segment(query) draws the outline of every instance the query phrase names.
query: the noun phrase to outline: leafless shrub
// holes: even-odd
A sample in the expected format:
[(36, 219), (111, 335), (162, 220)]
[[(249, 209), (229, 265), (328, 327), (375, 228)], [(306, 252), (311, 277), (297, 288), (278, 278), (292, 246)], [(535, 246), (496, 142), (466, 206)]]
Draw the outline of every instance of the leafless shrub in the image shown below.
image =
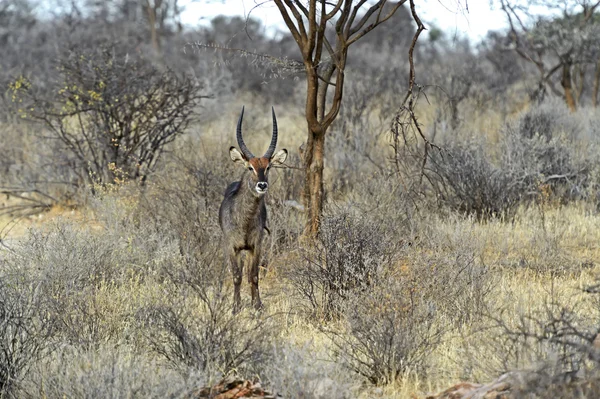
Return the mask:
[(429, 165), (432, 184), (439, 200), (445, 205), (452, 209), (462, 213), (475, 215), (480, 219), (486, 219), (492, 217), (511, 217), (515, 211), (522, 198), (526, 193), (527, 185), (522, 181), (521, 176), (514, 174), (510, 171), (496, 166), (490, 161), (482, 144), (475, 143), (469, 144), (456, 143), (446, 146), (442, 152), (434, 152)]
[(104, 313), (96, 300), (96, 293), (104, 283), (114, 281), (124, 274), (116, 266), (119, 262), (119, 249), (114, 240), (107, 240), (107, 236), (95, 236), (88, 231), (80, 230), (69, 224), (57, 224), (47, 232), (39, 231), (32, 231), (27, 238), (16, 246), (15, 251), (21, 255), (14, 259), (14, 267), (23, 270), (38, 284), (38, 293), (46, 302), (47, 316), (56, 322), (56, 333), (64, 340), (73, 344), (93, 345), (115, 334), (114, 326), (105, 322)]
[[(164, 264), (172, 264), (180, 255), (172, 241), (152, 234), (149, 230), (135, 229), (131, 223), (127, 229), (95, 231), (68, 222), (58, 221), (44, 230), (33, 230), (13, 247), (17, 256), (11, 258), (12, 265), (30, 276), (37, 283), (40, 296), (45, 298), (48, 315), (56, 324), (55, 334), (58, 339), (71, 345), (92, 348), (102, 343), (119, 338), (126, 325), (131, 322), (135, 308), (131, 305), (121, 306), (117, 297), (113, 306), (107, 299), (108, 293), (130, 284), (132, 279), (142, 282), (158, 274), (157, 269)], [(127, 218), (121, 221), (127, 223)]]
[(233, 315), (230, 297), (223, 285), (224, 278), (230, 275), (224, 267), (211, 262), (202, 265), (188, 259), (177, 269), (164, 270), (173, 285), (176, 299), (161, 305), (151, 306), (140, 311), (137, 316), (146, 326), (145, 336), (149, 347), (176, 367), (192, 368), (213, 376), (235, 370), (239, 373), (248, 373), (258, 369), (262, 363), (268, 360), (270, 352), (269, 345), (271, 322), (268, 316), (262, 317), (245, 313)]
[(482, 320), (490, 292), (491, 280), (486, 267), (478, 261), (471, 243), (458, 241), (448, 245), (445, 238), (423, 232), (428, 235), (427, 241), (417, 239), (410, 244), (396, 249), (397, 257), (392, 264), (383, 268), (377, 281), (367, 289), (353, 292), (351, 297), (342, 302), (340, 325), (326, 324), (321, 327), (330, 338), (334, 346), (335, 359), (376, 384), (391, 383), (408, 371), (420, 374), (427, 372), (428, 356), (434, 351), (445, 331)]
[(16, 221), (20, 218), (42, 213), (58, 203), (68, 206), (76, 205), (79, 192), (72, 184), (74, 176), (65, 165), (57, 164), (51, 161), (58, 148), (53, 143), (36, 138), (35, 129), (30, 125), (23, 122), (12, 121), (1, 125), (3, 139), (0, 143), (0, 151), (3, 155), (0, 165), (0, 193), (2, 197), (0, 204), (0, 215), (11, 217)]
[(52, 318), (48, 317), (47, 306), (48, 298), (41, 292), (39, 284), (21, 271), (10, 267), (10, 262), (5, 262), (0, 259), (3, 271), (0, 277), (0, 397), (18, 397), (17, 393), (22, 379), (33, 365), (51, 350), (53, 344), (52, 337), (55, 324)]
[(404, 256), (411, 260), (404, 260), (400, 267), (401, 277), (409, 278), (415, 291), (428, 298), (440, 314), (444, 315), (447, 323), (458, 327), (481, 319), (487, 309), (488, 300), (493, 284), (492, 276), (487, 267), (477, 257), (477, 250), (471, 247), (466, 240), (453, 243), (454, 249), (444, 248), (446, 244), (436, 243), (430, 253), (406, 251)]
[(48, 99), (39, 96), (34, 86), (22, 78), (17, 79), (12, 86), (15, 98), (24, 98), (23, 108), (18, 109), (21, 115), (39, 122), (48, 130), (48, 138), (59, 141), (68, 156), (58, 162), (68, 164), (78, 178), (76, 184), (112, 183), (116, 180), (131, 179), (145, 181), (148, 175), (154, 168), (165, 147), (182, 133), (190, 121), (194, 105), (201, 99), (200, 88), (188, 79), (179, 77), (169, 71), (161, 72), (146, 61), (134, 56), (119, 53), (106, 47), (94, 52), (76, 49), (60, 58), (57, 66), (62, 78), (55, 83), (51, 92), (56, 98)]
[(560, 104), (549, 103), (536, 107), (524, 114), (514, 123), (508, 123), (501, 133), (500, 145), (494, 148), (483, 139), (447, 144), (442, 152), (433, 152), (426, 169), (427, 178), (441, 202), (453, 209), (485, 219), (491, 217), (511, 217), (519, 204), (532, 202), (546, 195), (563, 202), (585, 198), (595, 198), (597, 194), (597, 143), (586, 137), (586, 124), (572, 115)]
[(94, 350), (83, 350), (77, 347), (65, 347), (35, 366), (19, 391), (20, 398), (36, 398), (43, 397), (51, 399), (68, 398), (121, 398), (144, 397), (153, 398), (182, 397), (194, 388), (203, 385), (203, 379), (194, 373), (181, 373), (173, 370), (143, 354), (137, 353), (126, 347), (103, 346)]
[(524, 190), (533, 193), (538, 192), (541, 186), (549, 186), (554, 197), (566, 202), (571, 200), (590, 197), (590, 188), (595, 187), (594, 175), (598, 158), (594, 153), (596, 145), (585, 138), (587, 128), (583, 122), (569, 113), (562, 105), (550, 103), (533, 109), (523, 115), (517, 123), (507, 125), (504, 130), (501, 145), (502, 157), (501, 162), (504, 169), (512, 171), (520, 177), (525, 184)]
[(436, 321), (436, 310), (429, 298), (420, 294), (410, 283), (399, 280), (378, 287), (362, 295), (357, 295), (351, 300), (346, 302), (344, 326), (346, 331), (334, 328), (324, 330), (333, 341), (335, 358), (351, 370), (367, 378), (374, 384), (383, 384), (393, 382), (407, 370), (422, 371), (425, 364), (425, 357), (440, 340), (441, 327)]
[(526, 367), (523, 380), (514, 393), (518, 397), (546, 398), (553, 397), (570, 397), (587, 398), (596, 397), (600, 391), (600, 377), (598, 370), (600, 355), (598, 344), (599, 330), (594, 317), (591, 318), (576, 311), (579, 306), (586, 306), (591, 298), (597, 306), (598, 285), (594, 284), (585, 290), (595, 298), (589, 297), (572, 301), (567, 306), (551, 298), (547, 299), (542, 309), (520, 314), (516, 321), (507, 322), (507, 317), (513, 317), (502, 310), (488, 315), (497, 329), (497, 348), (504, 351), (500, 357), (503, 361), (503, 370), (509, 370), (518, 367)]
[(308, 304), (313, 313), (319, 317), (329, 318), (339, 316), (345, 301), (358, 293), (368, 289), (379, 279), (382, 269), (390, 263), (394, 253), (390, 238), (382, 225), (373, 224), (366, 216), (357, 216), (346, 210), (342, 210), (337, 213), (331, 213), (323, 218), (319, 237), (315, 246), (304, 250), (303, 255), (303, 264), (293, 268), (289, 275), (298, 293)]

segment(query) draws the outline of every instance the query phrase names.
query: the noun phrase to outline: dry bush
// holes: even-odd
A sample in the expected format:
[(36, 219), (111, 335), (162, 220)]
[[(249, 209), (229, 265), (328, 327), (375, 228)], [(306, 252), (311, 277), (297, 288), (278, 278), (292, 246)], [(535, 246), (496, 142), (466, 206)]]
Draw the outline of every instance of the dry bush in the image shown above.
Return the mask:
[(345, 303), (343, 329), (326, 328), (325, 333), (332, 338), (336, 358), (349, 368), (377, 384), (391, 383), (409, 371), (426, 375), (429, 356), (441, 341), (442, 334), (449, 330), (481, 319), (490, 289), (490, 280), (485, 267), (474, 261), (472, 256), (461, 252), (466, 250), (462, 248), (453, 253), (426, 254), (419, 252), (407, 251), (408, 258), (389, 271), (377, 284), (361, 294), (357, 294)]
[(289, 277), (298, 295), (305, 301), (314, 315), (321, 318), (334, 318), (339, 316), (345, 301), (370, 287), (378, 281), (384, 268), (390, 263), (394, 255), (393, 237), (387, 234), (386, 226), (375, 224), (366, 216), (353, 214), (350, 210), (339, 210), (323, 217), (320, 234), (314, 247), (305, 248), (302, 253), (303, 262), (289, 270)]
[[(341, 260), (346, 270), (353, 271), (349, 264), (365, 274), (348, 274), (345, 282), (355, 283), (349, 290), (337, 292), (336, 310), (337, 320), (321, 324), (321, 329), (331, 341), (334, 360), (376, 384), (390, 384), (409, 372), (422, 376), (429, 374), (430, 355), (435, 352), (444, 334), (467, 325), (480, 322), (489, 302), (493, 279), (487, 268), (479, 259), (480, 245), (469, 236), (458, 232), (453, 236), (439, 225), (445, 223), (434, 218), (427, 218), (412, 230), (421, 237), (396, 236), (391, 232), (383, 232), (377, 220), (378, 209), (368, 227), (361, 224), (358, 216), (349, 227), (331, 223), (335, 228), (327, 232), (338, 240), (332, 242), (327, 261)], [(304, 280), (291, 280), (308, 304), (317, 303), (315, 281), (321, 282), (321, 290), (327, 292), (330, 279), (324, 265), (317, 270), (323, 274), (308, 280), (305, 269), (299, 267), (297, 272)], [(355, 234), (360, 240), (350, 241), (354, 246), (346, 247), (346, 235)], [(335, 219), (344, 221), (348, 214), (341, 214)], [(335, 271), (337, 264), (324, 263)], [(364, 243), (361, 248), (356, 248), (355, 242)], [(349, 278), (360, 276), (358, 282)], [(399, 210), (386, 208), (391, 213)], [(337, 251), (346, 255), (339, 258)]]
[(10, 262), (5, 262), (0, 258), (2, 269), (0, 277), (0, 396), (10, 398), (19, 396), (17, 392), (23, 378), (32, 366), (51, 350), (54, 344), (52, 338), (55, 322), (49, 315), (47, 303), (49, 299), (43, 293), (38, 282), (17, 268), (13, 268)]
[(521, 116), (516, 122), (507, 124), (501, 133), (500, 146), (494, 147), (483, 139), (473, 139), (469, 142), (458, 141), (447, 144), (441, 152), (433, 151), (426, 172), (427, 179), (440, 201), (451, 209), (468, 214), (473, 214), (482, 219), (493, 217), (512, 217), (520, 204), (528, 204), (549, 193), (553, 198), (563, 202), (589, 198), (596, 199), (598, 190), (597, 143), (587, 132), (594, 126), (594, 120), (582, 121), (581, 115), (573, 116), (564, 109), (564, 105), (551, 102), (532, 109)]
[[(598, 338), (600, 331), (598, 327), (598, 297), (599, 291), (597, 282), (587, 287), (583, 296), (578, 292), (572, 293), (566, 303), (554, 297), (553, 293), (543, 300), (540, 308), (521, 313), (515, 316), (508, 313), (503, 309), (488, 315), (495, 332), (496, 348), (503, 351), (498, 357), (504, 361), (503, 370), (513, 370), (517, 367), (526, 368), (520, 373), (522, 377), (514, 393), (516, 397), (546, 398), (557, 397), (566, 397), (589, 398), (596, 397), (600, 391), (600, 376), (597, 371), (600, 360), (600, 351), (598, 347)], [(589, 313), (577, 311), (579, 308), (588, 309)]]
[(38, 284), (39, 295), (47, 302), (46, 308), (48, 315), (56, 324), (56, 334), (59, 339), (70, 344), (91, 347), (119, 337), (125, 324), (131, 316), (131, 310), (121, 306), (117, 298), (113, 298), (114, 302), (108, 300), (111, 291), (123, 285), (128, 285), (133, 278), (141, 278), (151, 273), (153, 264), (162, 262), (178, 254), (169, 246), (158, 244), (150, 237), (136, 245), (111, 232), (94, 232), (69, 223), (59, 222), (45, 231), (32, 230), (26, 238), (14, 248), (20, 256), (12, 258), (13, 267), (23, 270)]
[(79, 191), (70, 184), (75, 177), (65, 165), (52, 163), (53, 154), (59, 150), (55, 143), (36, 138), (35, 128), (24, 122), (11, 121), (0, 125), (0, 129), (3, 139), (0, 143), (0, 152), (2, 156), (0, 163), (0, 192), (5, 198), (0, 204), (0, 214), (12, 216), (16, 218), (35, 214), (49, 210), (55, 203), (74, 204)]
[[(230, 275), (222, 263), (215, 261), (200, 264), (188, 258), (176, 269), (171, 264), (164, 272), (170, 279), (169, 289), (173, 294), (170, 300), (141, 309), (136, 316), (145, 325), (144, 334), (148, 347), (163, 357), (175, 367), (193, 368), (213, 377), (234, 370), (242, 374), (255, 372), (263, 363), (268, 361), (271, 352), (269, 339), (272, 335), (272, 321), (268, 315), (251, 314), (244, 312), (236, 315), (232, 314), (231, 291), (224, 286), (224, 279)], [(212, 259), (217, 259), (213, 253)]]
[[(190, 301), (185, 308), (173, 304), (159, 305), (147, 308), (137, 314), (145, 324), (145, 342), (150, 351), (159, 355), (177, 369), (192, 369), (197, 370), (212, 379), (233, 371), (241, 375), (251, 375), (262, 369), (264, 364), (270, 362), (271, 351), (269, 338), (272, 334), (270, 321), (249, 315), (235, 317), (231, 314), (232, 302), (221, 298), (209, 300)], [(188, 299), (178, 298), (183, 302)], [(190, 309), (195, 304), (197, 309)]]
[(273, 357), (269, 363), (264, 365), (264, 370), (260, 376), (266, 384), (273, 387), (272, 391), (286, 398), (299, 398), (332, 399), (355, 398), (361, 381), (357, 381), (356, 376), (351, 374), (339, 364), (324, 360), (327, 355), (319, 352), (309, 343), (298, 345), (285, 343), (274, 346)]
[(592, 119), (587, 121), (581, 115), (573, 115), (566, 110), (563, 104), (551, 102), (526, 112), (514, 124), (508, 124), (504, 130), (501, 143), (501, 163), (503, 168), (519, 175), (525, 184), (524, 191), (535, 193), (539, 191), (540, 186), (548, 186), (551, 190), (552, 196), (564, 202), (585, 198), (595, 197), (597, 186), (598, 141), (589, 132), (596, 122)]
[(64, 152), (69, 155), (59, 161), (69, 165), (78, 178), (77, 184), (111, 183), (118, 179), (131, 179), (144, 181), (155, 166), (166, 146), (182, 134), (191, 119), (193, 108), (201, 98), (200, 89), (195, 83), (170, 71), (162, 72), (143, 59), (116, 51), (117, 45), (93, 51), (75, 49), (59, 58), (57, 67), (61, 76), (52, 86), (53, 99), (40, 96), (37, 89), (23, 78), (17, 79), (11, 86), (15, 100), (24, 100), (23, 105), (19, 110), (20, 115), (41, 123), (47, 130), (48, 137), (61, 143)]
[(139, 397), (150, 398), (181, 397), (206, 381), (194, 373), (182, 373), (171, 370), (158, 362), (143, 354), (137, 353), (127, 348), (115, 348), (111, 346), (105, 346), (89, 351), (66, 346), (34, 367), (19, 392), (20, 398), (37, 398), (42, 397), (51, 399), (74, 398), (135, 398)]
[(521, 199), (526, 193), (526, 187), (520, 176), (495, 165), (490, 161), (483, 145), (478, 143), (466, 144), (458, 143), (446, 146), (442, 152), (433, 152), (429, 166), (431, 172), (429, 181), (433, 184), (434, 190), (440, 202), (451, 209), (469, 215), (475, 215), (480, 219), (486, 219), (492, 217), (512, 217)]
[(341, 330), (335, 327), (325, 329), (326, 334), (330, 337), (333, 343), (334, 359), (375, 384), (385, 384), (394, 382), (407, 370), (423, 372), (426, 361), (426, 357), (439, 342), (442, 330), (436, 319), (436, 310), (428, 298), (424, 298), (411, 284), (399, 280), (387, 284), (374, 287), (372, 291), (355, 297), (346, 303), (344, 324)]

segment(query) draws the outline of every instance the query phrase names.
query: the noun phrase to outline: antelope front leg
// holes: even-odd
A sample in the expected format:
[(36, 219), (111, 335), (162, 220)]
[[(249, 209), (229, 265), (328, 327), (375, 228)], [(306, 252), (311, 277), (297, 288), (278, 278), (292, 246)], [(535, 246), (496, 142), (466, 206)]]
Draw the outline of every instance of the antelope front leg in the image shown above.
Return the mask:
[(239, 256), (239, 251), (234, 251), (230, 254), (230, 258), (231, 270), (233, 275), (234, 291), (234, 295), (233, 312), (234, 314), (238, 313), (241, 309), (241, 297), (240, 293), (242, 278), (242, 271), (243, 265), (240, 261)]
[(260, 299), (259, 288), (259, 274), (260, 252), (261, 254), (260, 248), (255, 248), (251, 255), (250, 263), (247, 271), (248, 275), (248, 281), (251, 287), (252, 302), (255, 309), (259, 309), (263, 307)]

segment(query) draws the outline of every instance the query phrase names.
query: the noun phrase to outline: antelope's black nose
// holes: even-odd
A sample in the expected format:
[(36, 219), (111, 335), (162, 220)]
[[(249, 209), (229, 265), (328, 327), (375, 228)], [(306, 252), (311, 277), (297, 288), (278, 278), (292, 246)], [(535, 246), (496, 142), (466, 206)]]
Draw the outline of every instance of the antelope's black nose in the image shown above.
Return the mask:
[(257, 188), (260, 190), (265, 191), (267, 189), (268, 185), (268, 183), (266, 182), (260, 182), (258, 183), (257, 184)]

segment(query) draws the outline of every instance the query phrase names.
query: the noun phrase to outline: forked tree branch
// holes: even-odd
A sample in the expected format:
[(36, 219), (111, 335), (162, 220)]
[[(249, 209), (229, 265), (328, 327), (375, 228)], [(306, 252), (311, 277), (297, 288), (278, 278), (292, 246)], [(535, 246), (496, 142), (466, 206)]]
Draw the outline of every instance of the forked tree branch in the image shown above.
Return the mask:
[[(346, 28), (346, 32), (344, 33), (348, 36), (351, 35), (350, 31), (351, 27), (354, 23), (357, 14), (359, 10), (366, 1), (367, 0), (360, 0), (358, 4), (354, 7), (351, 14), (350, 14)], [(345, 20), (344, 23), (346, 22)]]
[[(350, 40), (349, 39), (348, 45), (349, 45), (355, 42), (382, 23), (383, 23), (390, 19), (400, 7), (406, 3), (406, 0), (402, 0), (397, 3), (394, 6), (386, 16), (381, 20), (381, 13), (383, 8), (380, 9), (376, 21), (366, 27)], [(382, 2), (385, 3), (385, 1)]]
[(302, 51), (303, 36), (301, 35), (299, 30), (294, 23), (291, 18), (286, 8), (281, 1), (276, 0), (275, 3), (279, 10), (286, 25), (290, 31), (290, 32), (301, 49)]
[(409, 64), (409, 82), (408, 89), (402, 104), (406, 104), (407, 100), (412, 100), (415, 81), (416, 76), (414, 62), (414, 51), (420, 35), (426, 28), (425, 28), (416, 11), (414, 0), (410, 0), (410, 9), (413, 19), (417, 25), (417, 30), (413, 36), (409, 50), (408, 54)]
[[(307, 40), (307, 34), (302, 15), (298, 12), (297, 8), (291, 0), (284, 0), (286, 4), (292, 13), (297, 22), (298, 30), (304, 42)], [(296, 3), (298, 3), (297, 0)]]

